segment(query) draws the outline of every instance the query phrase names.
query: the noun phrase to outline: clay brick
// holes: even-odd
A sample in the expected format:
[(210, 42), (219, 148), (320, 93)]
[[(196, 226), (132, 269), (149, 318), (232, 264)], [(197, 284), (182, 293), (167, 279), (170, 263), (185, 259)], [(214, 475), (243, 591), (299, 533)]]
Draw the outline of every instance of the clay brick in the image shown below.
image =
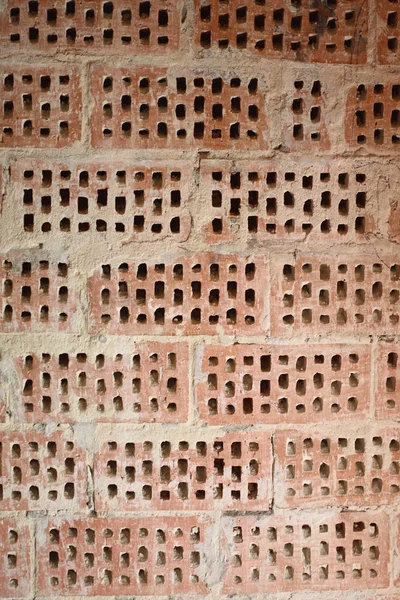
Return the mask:
[(180, 241), (187, 239), (192, 225), (187, 206), (190, 182), (190, 164), (186, 162), (162, 163), (154, 162), (152, 166), (140, 165), (134, 166), (122, 162), (114, 163), (86, 163), (75, 165), (66, 162), (62, 164), (49, 161), (16, 161), (10, 169), (16, 197), (19, 198), (20, 228), (25, 234), (60, 233), (107, 232), (107, 236), (129, 234), (132, 240), (155, 240), (169, 236), (171, 240)]
[(253, 240), (270, 240), (274, 238), (327, 240), (346, 241), (350, 239), (363, 242), (365, 232), (376, 230), (375, 217), (377, 212), (376, 189), (378, 176), (370, 164), (360, 163), (352, 164), (346, 169), (332, 161), (305, 166), (285, 159), (285, 167), (279, 161), (240, 161), (202, 160), (201, 165), (201, 188), (203, 202), (206, 209), (199, 217), (203, 222), (203, 229), (211, 242), (234, 242), (241, 233)]
[(296, 507), (338, 505), (381, 505), (398, 503), (400, 487), (400, 428), (377, 430), (360, 426), (355, 429), (343, 431), (337, 429), (320, 433), (311, 431), (301, 432), (294, 430), (280, 431), (274, 436), (276, 499), (278, 505), (292, 508)]
[(2, 431), (0, 435), (1, 448), (0, 503), (0, 510), (35, 510), (84, 509), (86, 505), (86, 458), (84, 452), (73, 440), (70, 433), (61, 431), (51, 434), (47, 434), (35, 431)]
[(95, 509), (108, 511), (123, 510), (212, 510), (220, 509), (239, 510), (261, 510), (269, 506), (269, 479), (271, 471), (270, 449), (272, 444), (269, 435), (250, 431), (230, 433), (205, 441), (203, 431), (181, 431), (172, 437), (165, 432), (161, 443), (149, 435), (126, 431), (122, 434), (116, 429), (100, 447), (95, 457)]
[(247, 75), (228, 78), (227, 74), (211, 77), (185, 70), (167, 69), (153, 67), (117, 68), (94, 66), (91, 72), (91, 93), (95, 102), (91, 117), (92, 146), (104, 148), (200, 148), (207, 147), (217, 149), (232, 148), (249, 150), (266, 148), (264, 137), (267, 127), (263, 95), (257, 78)]
[(19, 522), (15, 519), (2, 517), (0, 521), (0, 549), (1, 553), (0, 566), (0, 592), (2, 598), (24, 598), (31, 597), (31, 577), (30, 556), (31, 538), (28, 525)]
[(285, 0), (275, 0), (266, 3), (255, 0), (235, 0), (228, 3), (220, 3), (209, 0), (195, 0), (196, 20), (196, 43), (202, 48), (218, 47), (222, 49), (231, 47), (249, 51), (260, 57), (329, 63), (364, 63), (366, 59), (366, 51), (368, 27), (368, 3), (361, 0), (345, 0), (339, 3), (325, 3), (308, 0), (304, 2), (289, 2)]
[(196, 386), (196, 400), (200, 417), (211, 424), (300, 423), (320, 422), (326, 420), (346, 420), (366, 417), (369, 410), (369, 394), (370, 352), (368, 346), (339, 344), (323, 345), (267, 345), (263, 346), (242, 344), (232, 346), (206, 345), (201, 348), (196, 363), (201, 365), (201, 373)]
[(225, 533), (224, 547), (227, 566), (224, 587), (226, 593), (286, 592), (305, 591), (374, 589), (387, 587), (389, 583), (390, 530), (387, 516), (382, 512), (354, 513), (295, 513), (290, 513), (258, 517), (225, 518), (223, 525)]
[(40, 536), (41, 543), (38, 548), (38, 589), (40, 594), (52, 597), (60, 595), (72, 596), (159, 595), (189, 593), (202, 594), (207, 590), (202, 580), (206, 565), (207, 521), (197, 517), (75, 518), (49, 520)]
[(399, 65), (399, 8), (397, 3), (392, 0), (379, 0), (376, 6), (377, 10), (377, 23), (378, 33), (377, 46), (378, 62), (381, 64), (388, 64)]
[(189, 257), (181, 256), (174, 261), (162, 262), (162, 256), (157, 263), (152, 262), (136, 264), (104, 265), (88, 280), (90, 309), (89, 324), (92, 332), (103, 328), (110, 334), (144, 334), (191, 335), (214, 334), (220, 331), (248, 335), (258, 335), (263, 331), (265, 293), (261, 290), (266, 278), (264, 258), (244, 257), (236, 255), (217, 255), (205, 253)]
[(74, 290), (70, 290), (68, 274), (69, 265), (65, 262), (54, 263), (48, 260), (39, 260), (36, 254), (32, 254), (28, 252), (20, 252), (1, 258), (0, 269), (0, 276), (2, 283), (2, 313), (0, 317), (0, 331), (5, 332), (42, 331), (49, 330), (70, 331), (74, 329), (74, 325), (76, 306), (76, 297)]
[(348, 94), (345, 111), (345, 138), (352, 149), (365, 148), (375, 153), (388, 152), (398, 153), (397, 146), (400, 142), (400, 88), (399, 79), (392, 80), (373, 84), (366, 81), (352, 87)]
[(400, 403), (400, 362), (399, 358), (400, 352), (400, 346), (397, 344), (382, 342), (379, 345), (378, 361), (375, 369), (377, 380), (377, 388), (375, 396), (375, 401), (376, 417), (379, 419), (398, 419)]
[(384, 257), (374, 259), (367, 256), (334, 258), (326, 256), (315, 257), (303, 255), (293, 260), (293, 256), (286, 261), (276, 260), (272, 265), (272, 312), (271, 335), (288, 335), (292, 332), (348, 333), (349, 327), (356, 333), (392, 333), (399, 329), (399, 317), (400, 265), (395, 263), (397, 257)]
[(2, 34), (0, 38), (2, 46), (12, 51), (14, 55), (23, 50), (49, 53), (61, 51), (65, 52), (88, 51), (92, 54), (102, 50), (106, 54), (161, 54), (178, 48), (180, 24), (177, 4), (171, 0), (154, 0), (150, 3), (143, 2), (133, 6), (128, 2), (117, 0), (105, 2), (94, 0), (87, 4), (70, 0), (41, 0), (22, 4), (17, 0), (9, 0), (3, 10), (3, 16), (0, 22)]
[(0, 86), (0, 101), (1, 105), (0, 128), (0, 147), (15, 147), (20, 146), (43, 147), (60, 147), (70, 146), (81, 138), (81, 97), (79, 72), (77, 68), (70, 65), (48, 66), (39, 67), (28, 64), (23, 67), (2, 67), (0, 75), (2, 82)]
[(20, 387), (19, 391), (17, 413), (19, 420), (31, 423), (55, 421), (64, 423), (77, 421), (130, 422), (186, 422), (188, 415), (189, 364), (189, 346), (182, 341), (178, 344), (149, 342), (132, 344), (129, 352), (104, 355), (84, 352), (55, 354), (45, 353), (38, 355), (27, 354), (16, 359)]

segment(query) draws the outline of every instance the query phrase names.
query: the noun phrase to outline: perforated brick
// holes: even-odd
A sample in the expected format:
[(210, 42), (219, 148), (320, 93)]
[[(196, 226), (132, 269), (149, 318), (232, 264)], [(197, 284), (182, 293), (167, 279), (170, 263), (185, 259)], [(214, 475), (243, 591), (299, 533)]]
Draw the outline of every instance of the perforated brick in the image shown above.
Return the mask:
[(74, 325), (76, 306), (76, 297), (74, 290), (70, 290), (68, 273), (69, 267), (66, 262), (51, 262), (47, 260), (41, 260), (34, 254), (20, 252), (1, 258), (0, 269), (0, 275), (2, 283), (2, 308), (0, 320), (0, 331), (5, 332), (41, 331), (50, 330), (69, 331), (74, 329)]
[(292, 513), (254, 517), (225, 518), (223, 524), (225, 535), (225, 560), (227, 564), (224, 587), (226, 593), (292, 592), (306, 590), (371, 589), (387, 587), (389, 580), (388, 564), (390, 548), (389, 523), (385, 513), (329, 513)]
[(398, 503), (400, 487), (400, 429), (372, 430), (359, 427), (351, 430), (320, 433), (309, 431), (301, 433), (295, 430), (277, 432), (274, 437), (276, 492), (277, 505), (289, 507), (302, 507), (310, 505), (381, 505)]
[(151, 67), (125, 68), (106, 68), (102, 66), (94, 66), (91, 72), (91, 93), (95, 102), (91, 117), (92, 147), (113, 148), (176, 148), (193, 147), (261, 149), (266, 147), (265, 134), (267, 127), (263, 95), (257, 78), (249, 75), (239, 76), (216, 75), (212, 78), (192, 71)]
[(398, 419), (400, 407), (400, 349), (398, 344), (381, 342), (379, 348), (378, 361), (375, 368), (377, 383), (375, 397), (375, 402), (376, 416), (380, 419)]
[(196, 388), (196, 402), (200, 416), (210, 424), (277, 423), (284, 422), (306, 423), (333, 420), (355, 419), (367, 415), (369, 407), (369, 394), (370, 352), (368, 346), (356, 345), (295, 345), (261, 346), (241, 344), (232, 346), (206, 345), (200, 349), (198, 363), (202, 365)]
[(84, 451), (74, 441), (70, 432), (58, 432), (50, 434), (35, 431), (25, 432), (13, 431), (5, 431), (0, 433), (1, 450), (0, 505), (0, 510), (35, 510), (84, 509), (86, 505), (86, 459)]
[(30, 565), (31, 541), (31, 537), (28, 525), (19, 522), (15, 519), (2, 517), (0, 521), (0, 549), (1, 553), (0, 566), (0, 589), (2, 598), (24, 598), (31, 597), (31, 569)]
[(184, 342), (167, 344), (151, 342), (132, 344), (128, 352), (103, 355), (85, 352), (56, 354), (44, 353), (37, 355), (27, 354), (16, 360), (20, 383), (17, 412), (19, 420), (37, 423), (50, 421), (65, 422), (83, 421), (126, 422), (175, 422), (186, 421), (188, 416), (189, 362), (189, 346)]
[(3, 17), (0, 23), (2, 34), (0, 39), (3, 46), (16, 54), (19, 50), (27, 50), (33, 52), (70, 52), (86, 50), (92, 54), (100, 50), (107, 54), (161, 54), (178, 48), (180, 23), (177, 4), (171, 0), (154, 0), (150, 2), (131, 3), (120, 0), (107, 1), (93, 0), (88, 4), (71, 0), (44, 0), (32, 1), (22, 4), (16, 0), (9, 0), (3, 10)]
[(38, 549), (38, 588), (41, 595), (94, 596), (133, 595), (160, 595), (185, 593), (202, 594), (207, 590), (202, 580), (206, 564), (207, 523), (202, 517), (122, 518), (71, 518), (50, 520), (41, 533), (41, 542)]
[(27, 234), (100, 232), (109, 234), (129, 234), (132, 240), (156, 240), (168, 236), (178, 242), (188, 238), (191, 226), (191, 221), (187, 206), (190, 182), (190, 166), (188, 162), (170, 163), (155, 163), (151, 166), (141, 165), (133, 166), (123, 163), (84, 163), (77, 166), (67, 162), (63, 164), (46, 161), (18, 161), (12, 165), (11, 174), (16, 196), (19, 200), (20, 218), (20, 230)]
[(1, 113), (0, 118), (0, 147), (16, 147), (20, 146), (43, 147), (61, 147), (70, 146), (81, 138), (81, 97), (79, 72), (77, 68), (69, 65), (61, 65), (53, 67), (47, 65), (40, 67), (29, 64), (23, 67), (2, 67), (0, 74), (1, 79), (0, 92)]
[(235, 255), (217, 255), (205, 253), (189, 257), (181, 256), (174, 261), (162, 262), (161, 256), (158, 263), (127, 263), (103, 265), (88, 281), (90, 309), (90, 331), (96, 331), (103, 328), (110, 333), (141, 334), (146, 335), (160, 333), (174, 335), (216, 334), (221, 331), (228, 333), (238, 332), (248, 335), (258, 335), (263, 329), (265, 294), (262, 289), (266, 276), (264, 259), (249, 256), (245, 258)]
[(273, 335), (289, 334), (293, 331), (347, 333), (350, 326), (353, 331), (361, 333), (378, 333), (393, 332), (399, 329), (400, 264), (396, 264), (396, 257), (384, 257), (375, 260), (367, 256), (334, 258), (321, 256), (317, 258), (303, 255), (296, 258), (292, 257), (285, 262), (278, 260), (272, 264), (272, 308), (271, 331)]
[(346, 170), (334, 163), (323, 163), (304, 166), (287, 160), (284, 167), (278, 161), (246, 161), (202, 160), (201, 165), (201, 189), (205, 210), (199, 217), (203, 222), (203, 229), (211, 242), (234, 242), (240, 234), (252, 239), (270, 240), (274, 238), (302, 239), (306, 236), (317, 239), (334, 239), (340, 241), (355, 239), (360, 242), (364, 241), (363, 233), (376, 229), (375, 222), (377, 175), (370, 165), (357, 164)]
[(351, 148), (366, 148), (377, 153), (392, 151), (397, 154), (400, 141), (400, 87), (399, 78), (390, 82), (374, 83), (365, 82), (353, 87), (348, 94), (345, 111), (345, 137)]
[(115, 430), (100, 447), (95, 457), (95, 505), (97, 510), (206, 510), (219, 509), (248, 510), (265, 509), (269, 503), (269, 480), (271, 471), (270, 450), (270, 436), (264, 433), (246, 432), (235, 432), (216, 437), (211, 441), (205, 441), (200, 431), (181, 431), (173, 437), (164, 432), (162, 443), (152, 438), (151, 434), (123, 433)]
[(268, 2), (257, 0), (235, 0), (223, 3), (210, 0), (195, 0), (196, 20), (196, 42), (202, 48), (206, 49), (211, 47), (245, 49), (261, 57), (333, 63), (364, 63), (366, 59), (366, 50), (368, 27), (368, 3), (361, 0), (345, 0), (339, 3), (329, 1), (325, 3), (308, 0), (302, 2), (283, 0), (275, 0)]
[(378, 35), (377, 44), (378, 62), (381, 64), (388, 64), (399, 65), (399, 7), (397, 1), (389, 0), (380, 0), (377, 4), (377, 19)]

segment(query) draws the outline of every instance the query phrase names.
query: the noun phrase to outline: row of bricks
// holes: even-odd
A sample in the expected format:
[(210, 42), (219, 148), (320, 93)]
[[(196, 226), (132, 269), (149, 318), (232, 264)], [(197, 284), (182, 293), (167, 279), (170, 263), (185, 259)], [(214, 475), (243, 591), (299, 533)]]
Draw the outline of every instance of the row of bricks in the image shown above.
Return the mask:
[[(281, 66), (268, 70), (268, 86), (263, 71), (250, 78), (247, 70), (237, 67), (234, 78), (220, 70), (212, 76), (188, 68), (142, 66), (134, 68), (110, 67), (93, 64), (89, 67), (90, 95), (87, 100), (90, 109), (90, 135), (92, 148), (183, 149), (209, 148), (214, 149), (262, 150), (278, 146), (300, 152), (342, 149), (363, 149), (376, 154), (396, 153), (400, 139), (400, 85), (398, 75), (342, 70), (329, 78), (316, 78), (315, 73), (298, 66), (286, 68), (284, 81)], [(28, 64), (13, 68), (2, 66), (0, 76), (1, 133), (0, 147), (68, 147), (82, 139), (82, 110), (81, 77), (79, 68), (69, 65), (38, 67)], [(276, 109), (276, 89), (282, 89), (284, 106), (278, 115)], [(272, 131), (279, 130), (271, 139)]]
[[(195, 413), (203, 424), (216, 425), (286, 424), (317, 423), (326, 421), (351, 422), (373, 415), (379, 420), (398, 420), (400, 404), (400, 344), (381, 342), (376, 353), (365, 344), (346, 344), (266, 345), (244, 344), (229, 346), (210, 344), (197, 346), (192, 357), (188, 342), (181, 341), (168, 343), (152, 342), (131, 343), (129, 352), (86, 352), (26, 354), (13, 358), (5, 353), (0, 364), (0, 373), (4, 383), (0, 415), (2, 421), (33, 424), (57, 422), (188, 423), (191, 400), (190, 380), (194, 381)], [(193, 374), (190, 363), (195, 365)]]
[[(384, 428), (359, 425), (345, 428), (332, 427), (322, 434), (316, 430), (279, 430), (274, 433), (251, 430), (239, 430), (226, 433), (180, 428), (179, 434), (173, 429), (158, 432), (117, 427), (97, 428), (93, 464), (89, 454), (69, 429), (46, 434), (36, 431), (0, 431), (0, 510), (10, 511), (43, 510), (85, 510), (87, 505), (101, 511), (208, 510), (267, 510), (272, 504), (284, 508), (398, 505), (400, 492), (400, 428), (393, 426)], [(87, 479), (87, 469), (90, 465), (94, 474)], [(89, 497), (93, 486), (94, 498)]]
[[(124, 262), (103, 264), (80, 285), (87, 290), (89, 303), (88, 328), (93, 333), (103, 331), (109, 334), (144, 335), (215, 335), (220, 334), (260, 336), (269, 331), (274, 336), (291, 336), (295, 334), (348, 334), (350, 326), (354, 334), (394, 334), (400, 332), (400, 267), (397, 256), (350, 256), (275, 255), (270, 259), (263, 255), (246, 256), (204, 253), (189, 256), (181, 255), (171, 262), (171, 256), (141, 263)], [(69, 332), (77, 331), (82, 300), (78, 303), (78, 285), (66, 262), (52, 262), (41, 251), (15, 251), (3, 259), (0, 268), (2, 310), (0, 320), (1, 332), (44, 331), (51, 329)]]
[[(220, 525), (213, 524), (208, 517), (171, 517), (83, 518), (77, 517), (42, 519), (36, 522), (36, 591), (41, 597), (86, 596), (194, 594), (204, 597), (212, 585), (222, 584), (222, 593), (290, 592), (336, 590), (367, 590), (383, 589), (400, 583), (398, 565), (391, 566), (390, 558), (400, 540), (398, 523), (393, 523), (396, 533), (396, 542), (391, 541), (391, 521), (385, 513), (365, 512), (329, 512), (323, 515), (299, 512), (258, 516), (224, 516)], [(30, 565), (32, 522), (4, 518), (0, 524), (1, 540), (0, 582), (3, 598), (23, 598), (29, 596), (34, 583)], [(364, 599), (378, 598), (374, 592), (366, 593)]]
[(385, 165), (390, 187), (383, 185), (381, 174), (382, 166), (358, 159), (346, 160), (346, 169), (337, 161), (316, 161), (306, 167), (303, 162), (287, 159), (284, 166), (278, 160), (247, 161), (201, 159), (198, 173), (194, 161), (154, 161), (150, 164), (119, 162), (85, 162), (78, 165), (70, 160), (59, 162), (51, 160), (17, 160), (5, 167), (2, 220), (5, 224), (11, 219), (15, 224), (12, 232), (15, 237), (51, 241), (54, 235), (79, 235), (81, 243), (87, 237), (116, 240), (145, 241), (156, 241), (167, 237), (178, 244), (190, 236), (203, 237), (204, 242), (215, 244), (232, 242), (245, 236), (250, 243), (280, 240), (327, 242), (367, 242), (369, 234), (378, 234), (392, 240), (400, 240), (400, 210), (392, 192), (400, 183), (398, 172), (393, 166)]

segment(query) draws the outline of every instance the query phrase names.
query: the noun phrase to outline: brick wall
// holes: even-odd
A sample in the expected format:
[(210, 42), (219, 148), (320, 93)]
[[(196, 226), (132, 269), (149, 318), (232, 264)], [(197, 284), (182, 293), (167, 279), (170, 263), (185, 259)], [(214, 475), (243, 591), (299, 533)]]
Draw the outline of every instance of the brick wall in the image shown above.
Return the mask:
[(109, 597), (282, 599), (305, 600), (400, 600), (400, 228), (400, 6), (395, 0), (92, 0), (0, 0), (0, 281), (0, 599)]

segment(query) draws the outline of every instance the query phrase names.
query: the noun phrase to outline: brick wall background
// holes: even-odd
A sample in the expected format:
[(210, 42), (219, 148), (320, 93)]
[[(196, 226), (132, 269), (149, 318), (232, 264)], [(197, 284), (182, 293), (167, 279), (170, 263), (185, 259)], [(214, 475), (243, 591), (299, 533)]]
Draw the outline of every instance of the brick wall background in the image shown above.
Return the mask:
[(400, 112), (400, 4), (394, 0), (0, 0), (1, 315), (0, 320), (0, 597), (14, 599), (103, 597), (206, 598), (399, 600), (400, 596), (400, 218), (399, 186)]

